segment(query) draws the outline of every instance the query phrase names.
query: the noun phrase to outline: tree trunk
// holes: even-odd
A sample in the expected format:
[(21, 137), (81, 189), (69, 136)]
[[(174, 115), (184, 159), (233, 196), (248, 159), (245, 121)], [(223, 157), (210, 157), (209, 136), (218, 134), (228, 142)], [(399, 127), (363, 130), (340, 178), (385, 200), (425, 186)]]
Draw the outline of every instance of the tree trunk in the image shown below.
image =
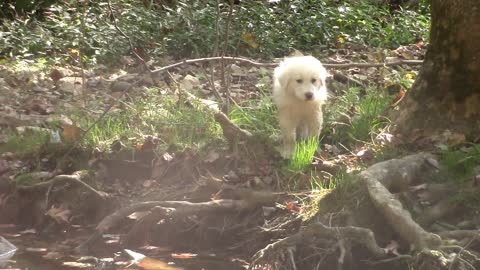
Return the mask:
[(447, 129), (462, 133), (473, 139), (480, 135), (480, 0), (432, 0), (431, 8), (432, 16), (432, 23), (430, 33), (430, 45), (427, 50), (426, 57), (418, 78), (402, 103), (399, 112), (394, 118), (397, 125), (397, 131), (408, 134), (416, 129), (422, 130), (429, 134)]

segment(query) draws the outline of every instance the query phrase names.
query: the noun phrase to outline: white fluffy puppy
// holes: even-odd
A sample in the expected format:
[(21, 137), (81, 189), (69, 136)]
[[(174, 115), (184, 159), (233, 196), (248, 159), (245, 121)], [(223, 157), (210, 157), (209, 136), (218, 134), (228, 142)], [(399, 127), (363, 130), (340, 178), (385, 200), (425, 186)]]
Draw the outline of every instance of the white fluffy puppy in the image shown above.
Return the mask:
[(281, 148), (281, 153), (284, 158), (288, 158), (292, 155), (295, 145), (297, 135), (303, 138), (307, 138), (320, 135), (323, 119), (322, 107), (325, 103), (327, 99), (327, 93), (325, 81), (327, 73), (320, 61), (311, 56), (298, 56), (284, 59), (274, 71), (273, 101), (277, 105), (279, 114), (279, 123), (282, 133), (283, 144)]

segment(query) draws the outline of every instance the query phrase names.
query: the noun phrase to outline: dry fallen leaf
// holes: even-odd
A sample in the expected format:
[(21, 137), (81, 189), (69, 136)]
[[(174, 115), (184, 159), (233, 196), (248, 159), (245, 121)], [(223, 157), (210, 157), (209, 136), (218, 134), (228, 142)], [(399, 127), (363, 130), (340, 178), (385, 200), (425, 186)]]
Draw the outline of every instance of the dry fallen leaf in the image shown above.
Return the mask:
[(59, 81), (61, 78), (65, 77), (63, 73), (58, 69), (53, 69), (50, 73), (49, 75), (51, 79), (55, 82)]
[(400, 245), (399, 244), (397, 241), (392, 240), (385, 248), (386, 253), (389, 254), (393, 254), (399, 256), (398, 249)]
[(254, 49), (258, 48), (258, 44), (255, 38), (252, 34), (247, 32), (243, 32), (241, 36), (242, 36), (242, 40), (252, 48)]
[(75, 268), (81, 268), (81, 269), (85, 268), (89, 268), (95, 266), (92, 264), (88, 263), (72, 262), (63, 262), (62, 265)]
[(69, 209), (65, 209), (61, 207), (57, 208), (53, 206), (44, 214), (54, 219), (57, 223), (62, 224), (64, 224), (69, 223), (69, 219), (71, 215), (71, 211)]
[(47, 248), (38, 248), (28, 247), (25, 249), (27, 252), (38, 253), (42, 253), (47, 252)]
[(453, 147), (462, 144), (466, 142), (466, 138), (465, 134), (459, 133), (451, 133), (447, 138), (447, 144), (451, 147)]
[(198, 256), (198, 254), (186, 253), (172, 253), (171, 256), (172, 258), (179, 259), (189, 259), (194, 258)]
[(66, 142), (74, 142), (79, 140), (82, 136), (84, 132), (82, 129), (74, 125), (64, 124), (61, 125), (62, 130), (62, 134), (63, 138)]
[(127, 249), (124, 249), (125, 252), (133, 258), (133, 263), (142, 268), (146, 270), (181, 270), (184, 268), (177, 267), (173, 265), (171, 265), (165, 262), (151, 258), (148, 257), (141, 253), (135, 252), (131, 250)]
[(396, 107), (403, 99), (405, 96), (405, 91), (402, 89), (400, 89), (397, 95), (392, 102), (390, 106), (392, 107)]
[(299, 207), (297, 202), (293, 201), (289, 201), (285, 203), (286, 209), (290, 210), (289, 211), (297, 213), (300, 212), (301, 208)]
[(146, 257), (147, 258), (142, 259), (136, 263), (137, 266), (142, 268), (146, 270), (183, 270), (183, 268), (178, 267), (162, 261)]
[(63, 255), (59, 252), (53, 251), (51, 251), (41, 257), (47, 260), (58, 260), (64, 256), (65, 255)]
[(375, 156), (375, 152), (372, 149), (368, 148), (364, 148), (360, 150), (356, 153), (356, 156), (360, 158), (360, 159), (364, 161), (368, 161), (372, 160)]

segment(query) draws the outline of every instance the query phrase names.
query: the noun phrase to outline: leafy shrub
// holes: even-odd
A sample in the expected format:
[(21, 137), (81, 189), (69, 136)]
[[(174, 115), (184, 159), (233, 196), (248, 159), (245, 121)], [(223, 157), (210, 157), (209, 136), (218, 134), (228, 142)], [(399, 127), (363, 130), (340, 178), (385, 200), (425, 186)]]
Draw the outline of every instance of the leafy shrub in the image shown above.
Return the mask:
[[(367, 1), (357, 1), (353, 4), (347, 1), (337, 4), (332, 1), (294, 0), (269, 4), (262, 1), (242, 1), (240, 5), (235, 5), (227, 47), (229, 54), (244, 54), (263, 57), (284, 56), (289, 49), (294, 48), (306, 51), (319, 51), (332, 47), (342, 46), (346, 43), (360, 43), (374, 46), (395, 47), (401, 44), (411, 43), (421, 38), (426, 38), (429, 25), (429, 17), (424, 13), (425, 5), (421, 5), (418, 9), (422, 11), (402, 9), (392, 14), (384, 7), (371, 4)], [(55, 3), (44, 11), (44, 16), (34, 16), (30, 14), (10, 20), (4, 19), (0, 42), (1, 56), (21, 56), (42, 55), (75, 58), (79, 56), (72, 53), (72, 49), (81, 48), (86, 60), (94, 61), (117, 60), (119, 55), (126, 55), (130, 49), (126, 39), (114, 28), (110, 11), (105, 2), (90, 1), (87, 7), (76, 1)], [(137, 0), (115, 0), (112, 4), (119, 27), (130, 37), (135, 47), (140, 48), (147, 55), (168, 55), (182, 57), (204, 56), (212, 53), (216, 44), (223, 42), (227, 24), (228, 4), (223, 4), (219, 7), (220, 13), (217, 17), (217, 2), (212, 0), (206, 1), (184, 0), (176, 1), (176, 5), (159, 7), (145, 6)], [(218, 37), (216, 31), (217, 18), (218, 23)]]
[[(333, 123), (334, 125), (325, 127), (324, 134), (335, 134), (335, 139), (347, 145), (360, 141), (370, 141), (372, 137), (389, 123), (389, 120), (382, 116), (394, 98), (378, 89), (368, 88), (365, 95), (361, 95), (359, 88), (351, 87), (341, 95), (330, 98), (329, 108), (326, 112), (325, 117), (325, 123)], [(346, 112), (350, 112), (353, 116), (346, 117)]]

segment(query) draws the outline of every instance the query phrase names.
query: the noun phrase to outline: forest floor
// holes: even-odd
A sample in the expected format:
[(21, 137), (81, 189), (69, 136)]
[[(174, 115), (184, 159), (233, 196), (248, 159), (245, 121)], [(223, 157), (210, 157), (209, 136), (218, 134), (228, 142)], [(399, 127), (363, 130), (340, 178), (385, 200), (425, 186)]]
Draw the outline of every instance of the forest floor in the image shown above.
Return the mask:
[[(329, 88), (330, 100), (326, 108), (326, 122), (320, 145), (307, 160), (285, 161), (275, 150), (278, 143), (275, 109), (270, 100), (272, 65), (259, 66), (246, 62), (225, 62), (223, 73), (220, 60), (185, 64), (154, 74), (147, 72), (133, 58), (125, 57), (119, 67), (98, 66), (82, 69), (72, 64), (52, 65), (40, 59), (4, 62), (0, 66), (0, 234), (0, 256), (9, 249), (6, 239), (18, 248), (15, 254), (3, 267), (18, 269), (247, 269), (432, 269), (480, 269), (480, 247), (478, 239), (479, 149), (461, 134), (450, 131), (425, 137), (415, 134), (396, 138), (387, 119), (397, 108), (418, 73), (419, 66), (402, 66), (330, 68)], [(366, 48), (342, 49), (321, 58), (324, 63), (377, 62), (422, 59), (425, 49), (419, 43), (388, 52)], [(155, 63), (159, 68), (176, 61), (162, 58)]]

